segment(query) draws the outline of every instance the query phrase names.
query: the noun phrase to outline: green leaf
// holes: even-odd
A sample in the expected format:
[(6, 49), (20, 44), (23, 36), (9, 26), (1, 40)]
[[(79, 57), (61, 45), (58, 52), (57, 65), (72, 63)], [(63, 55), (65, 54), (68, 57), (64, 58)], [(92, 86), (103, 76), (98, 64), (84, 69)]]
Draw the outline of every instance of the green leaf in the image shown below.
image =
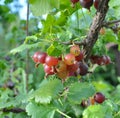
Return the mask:
[(42, 32), (44, 33), (53, 32), (53, 30), (52, 32), (54, 24), (56, 21), (54, 20), (56, 20), (54, 16), (50, 14), (48, 14), (46, 20), (44, 21), (43, 19), (42, 23), (43, 25)]
[(33, 44), (23, 44), (18, 47), (11, 50), (10, 53), (15, 54), (23, 51), (27, 49), (35, 48), (40, 46), (40, 42)]
[(4, 94), (2, 94), (1, 98), (0, 96), (0, 109), (5, 108), (11, 107), (14, 106), (14, 107), (20, 105), (21, 103), (25, 103), (26, 102), (28, 98), (28, 94), (20, 94), (15, 97), (10, 99), (9, 95), (11, 91), (9, 90), (4, 91)]
[(75, 104), (80, 104), (83, 99), (86, 99), (90, 97), (95, 93), (95, 89), (94, 88), (91, 84), (87, 83), (79, 83), (75, 82), (77, 83), (72, 84), (69, 89), (68, 98), (69, 101)]
[(101, 105), (97, 104), (99, 105), (92, 105), (88, 107), (88, 108), (84, 110), (83, 114), (83, 118), (113, 118), (113, 114), (117, 112), (118, 110), (118, 108), (116, 104), (109, 100), (107, 100)]
[(4, 3), (6, 4), (8, 4), (14, 1), (12, 0), (5, 0)]
[(58, 97), (56, 96), (60, 93), (59, 92), (63, 90), (63, 86), (60, 80), (54, 79), (52, 80), (43, 80), (41, 84), (40, 85), (39, 89), (35, 91), (31, 97), (29, 98), (31, 99), (35, 98), (35, 101), (40, 103), (47, 104), (45, 103), (50, 103), (53, 98)]
[(55, 56), (60, 56), (60, 54), (62, 54), (61, 50), (60, 50), (53, 45), (51, 45), (47, 50), (48, 55)]
[(118, 38), (116, 34), (111, 30), (106, 30), (106, 32), (104, 36), (103, 37), (104, 41), (108, 42), (112, 42), (117, 43), (118, 42)]
[(120, 4), (119, 0), (110, 0), (109, 4), (110, 6), (111, 7), (120, 6)]
[(79, 106), (81, 105), (73, 105), (70, 107), (74, 110), (73, 111), (77, 118), (78, 118), (82, 115), (83, 109)]
[(29, 115), (33, 117), (31, 118), (54, 118), (55, 110), (57, 110), (53, 107), (49, 105), (43, 105), (39, 104), (39, 105), (36, 103), (32, 103), (34, 102), (30, 103), (26, 106), (26, 110), (28, 114)]
[(54, 41), (47, 50), (48, 55), (55, 56), (60, 56), (63, 52), (63, 46), (56, 41)]
[[(88, 107), (86, 107), (88, 108), (84, 110), (83, 114), (83, 118), (107, 118), (105, 116), (107, 115), (105, 113), (106, 109), (101, 105), (92, 105)], [(111, 118), (110, 116), (109, 118)]]
[(41, 16), (41, 15), (49, 13), (53, 8), (59, 8), (59, 0), (34, 0), (34, 2), (31, 1), (33, 0), (30, 0), (31, 6), (31, 8), (30, 6), (32, 13), (33, 11), (33, 15), (37, 16)]
[(56, 20), (56, 24), (62, 26), (64, 26), (67, 20), (67, 16), (68, 16), (66, 13), (66, 11), (62, 12), (61, 11), (59, 18)]
[(2, 70), (6, 69), (7, 65), (5, 62), (0, 60), (0, 69)]
[(27, 36), (24, 42), (27, 43), (29, 41), (37, 41), (37, 37), (33, 35), (34, 36)]
[(109, 110), (106, 111), (113, 112), (118, 112), (119, 111), (118, 107), (116, 103), (109, 99), (107, 101), (106, 99), (103, 105)]
[(99, 81), (95, 82), (94, 80), (93, 84), (97, 92), (98, 91), (104, 91), (109, 92), (113, 90), (115, 88), (113, 86), (108, 83), (107, 83), (103, 81)]

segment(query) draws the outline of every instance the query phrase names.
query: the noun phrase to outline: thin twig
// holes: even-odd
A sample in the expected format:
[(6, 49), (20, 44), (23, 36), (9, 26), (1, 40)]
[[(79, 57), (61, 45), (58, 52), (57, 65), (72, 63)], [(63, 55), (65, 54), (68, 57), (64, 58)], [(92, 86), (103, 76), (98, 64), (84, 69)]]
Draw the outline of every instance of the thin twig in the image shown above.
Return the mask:
[(2, 109), (2, 112), (7, 112), (18, 113), (25, 112), (25, 110), (20, 108), (13, 108), (9, 109), (6, 108)]
[(82, 41), (72, 41), (60, 42), (61, 44), (68, 45), (75, 44), (81, 46), (83, 45), (84, 47), (85, 43), (83, 39)]
[(119, 20), (115, 20), (107, 22), (105, 22), (104, 21), (103, 26), (108, 26), (112, 24), (114, 24), (120, 22), (120, 18)]
[(56, 111), (67, 118), (72, 118), (58, 109)]
[[(27, 50), (26, 54), (27, 52), (26, 57), (26, 91), (28, 91), (28, 83), (29, 69), (29, 50)], [(29, 34), (29, 2), (27, 2), (27, 12), (26, 25), (26, 36), (30, 35)]]

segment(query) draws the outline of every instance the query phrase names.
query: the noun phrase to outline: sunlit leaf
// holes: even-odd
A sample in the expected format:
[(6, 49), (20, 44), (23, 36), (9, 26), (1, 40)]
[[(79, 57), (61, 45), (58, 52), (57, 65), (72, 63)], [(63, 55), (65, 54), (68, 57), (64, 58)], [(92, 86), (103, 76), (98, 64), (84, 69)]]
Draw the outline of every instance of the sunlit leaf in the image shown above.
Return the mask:
[(57, 95), (58, 97), (59, 92), (63, 90), (63, 86), (60, 80), (54, 79), (56, 80), (44, 80), (40, 85), (39, 89), (36, 90), (33, 94), (30, 99), (34, 98), (36, 102), (43, 103), (50, 103), (52, 99), (56, 97)]
[(30, 0), (31, 6), (31, 10), (33, 14), (33, 15), (37, 16), (41, 16), (42, 15), (48, 13), (54, 8), (59, 8), (59, 0), (34, 0), (34, 2), (31, 0)]
[(40, 46), (40, 43), (37, 43), (33, 44), (23, 44), (18, 47), (15, 48), (10, 51), (10, 53), (15, 54), (23, 51), (27, 49), (35, 48)]
[[(104, 107), (100, 105), (92, 105), (90, 106), (84, 110), (83, 114), (83, 118), (107, 118), (105, 116), (107, 115), (105, 113), (106, 109), (104, 109)], [(110, 116), (109, 118), (111, 118)]]
[(82, 100), (86, 99), (92, 96), (93, 96), (94, 92), (95, 94), (95, 89), (94, 88), (91, 84), (87, 83), (75, 83), (71, 85), (69, 89), (68, 98), (70, 102), (71, 100), (71, 102), (76, 104), (80, 104)]
[(26, 106), (26, 110), (28, 114), (28, 115), (33, 116), (30, 118), (54, 118), (55, 110), (55, 108), (49, 105), (43, 105), (39, 104), (39, 105), (36, 103), (30, 103)]

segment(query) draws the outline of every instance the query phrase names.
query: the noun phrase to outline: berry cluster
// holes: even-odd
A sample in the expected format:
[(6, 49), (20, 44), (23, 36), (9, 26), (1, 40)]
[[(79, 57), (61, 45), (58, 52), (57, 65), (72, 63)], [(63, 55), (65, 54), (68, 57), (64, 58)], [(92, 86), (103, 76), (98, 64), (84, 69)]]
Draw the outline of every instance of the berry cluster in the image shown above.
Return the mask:
[(90, 105), (93, 105), (97, 103), (100, 104), (104, 102), (106, 98), (105, 97), (101, 92), (97, 92), (94, 96), (95, 97), (91, 97), (87, 100), (83, 100), (81, 104), (81, 106), (86, 107)]
[(99, 3), (100, 0), (71, 0), (71, 1), (73, 5), (77, 3), (77, 2), (81, 2), (80, 3), (82, 7), (87, 9), (90, 10), (90, 8), (94, 3), (94, 7), (97, 9), (98, 9)]
[(90, 58), (90, 59), (92, 63), (92, 64), (105, 65), (112, 63), (111, 62), (111, 61), (110, 57), (105, 55), (101, 56), (96, 55), (92, 55)]
[(35, 62), (38, 67), (39, 64), (43, 64), (45, 75), (46, 73), (46, 76), (55, 74), (60, 78), (64, 80), (69, 76), (73, 76), (80, 75), (82, 76), (87, 74), (88, 72), (88, 66), (84, 63), (82, 61), (84, 58), (84, 54), (82, 50), (79, 49), (81, 48), (77, 45), (72, 45), (70, 48), (70, 53), (67, 54), (63, 57), (57, 57), (49, 56), (47, 53), (43, 52), (35, 52), (33, 56), (32, 57), (33, 61)]
[[(58, 57), (50, 56), (46, 53), (44, 52), (35, 52), (33, 56), (32, 57), (33, 61), (36, 63), (36, 67), (38, 67), (39, 64), (43, 64), (44, 70), (46, 77), (49, 75), (51, 75), (56, 74), (60, 79), (65, 80), (67, 77), (72, 76), (76, 76), (80, 75), (83, 76), (87, 74), (88, 72), (89, 74), (88, 69), (88, 65), (83, 61), (84, 59), (84, 54), (83, 50), (80, 50), (80, 47), (77, 45), (73, 44), (70, 48), (70, 52), (62, 57)], [(111, 60), (109, 56), (104, 55), (102, 56), (92, 55), (90, 58), (91, 63), (94, 64), (103, 65), (107, 65), (111, 63)]]

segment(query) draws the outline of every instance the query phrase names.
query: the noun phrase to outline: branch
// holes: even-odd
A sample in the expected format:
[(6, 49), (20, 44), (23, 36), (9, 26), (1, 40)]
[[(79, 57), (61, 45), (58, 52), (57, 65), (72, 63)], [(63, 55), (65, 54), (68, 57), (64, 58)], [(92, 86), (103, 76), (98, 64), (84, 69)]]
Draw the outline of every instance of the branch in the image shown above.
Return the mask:
[[(120, 28), (119, 24), (116, 24), (120, 22), (120, 18), (119, 20), (115, 20), (107, 22), (105, 22), (103, 23), (103, 27), (109, 28), (109, 29), (113, 30), (113, 32), (117, 34), (120, 29)], [(115, 25), (112, 25), (113, 24)], [(113, 26), (110, 26), (111, 25)]]
[(59, 42), (62, 44), (66, 45), (70, 45), (74, 43), (75, 44), (80, 46), (83, 45), (84, 47), (85, 43), (84, 41), (68, 41), (66, 42)]
[(103, 27), (106, 26), (104, 27), (111, 25), (111, 24), (115, 24), (119, 22), (120, 22), (120, 18), (119, 20), (115, 20), (107, 22), (105, 22), (103, 23)]
[(106, 14), (108, 10), (108, 6), (109, 0), (101, 0), (99, 6), (99, 7), (95, 16), (93, 19), (93, 21), (90, 27), (90, 29), (88, 33), (87, 38), (84, 40), (85, 44), (84, 49), (86, 52), (86, 61), (88, 59), (91, 53), (92, 49), (98, 38), (99, 32), (103, 24)]
[(2, 112), (7, 112), (18, 113), (25, 112), (25, 110), (20, 108), (15, 108), (9, 109), (6, 108), (2, 109)]

